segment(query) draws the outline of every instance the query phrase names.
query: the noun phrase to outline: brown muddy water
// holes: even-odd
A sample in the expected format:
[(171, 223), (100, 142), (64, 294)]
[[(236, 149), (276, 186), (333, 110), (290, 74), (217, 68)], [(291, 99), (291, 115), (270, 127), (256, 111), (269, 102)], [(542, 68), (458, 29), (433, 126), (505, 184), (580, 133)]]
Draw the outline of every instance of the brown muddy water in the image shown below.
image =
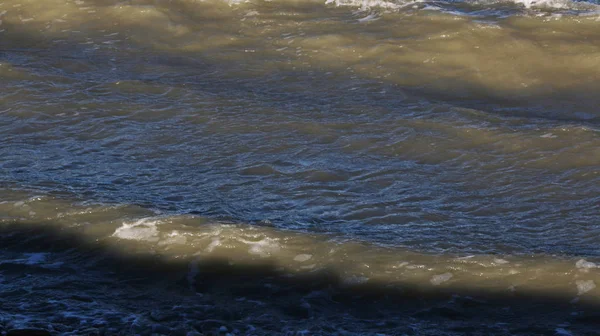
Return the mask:
[(296, 1), (0, 0), (0, 335), (10, 335), (13, 329), (36, 328), (62, 335), (600, 335), (600, 90), (600, 7), (596, 2), (547, 1)]

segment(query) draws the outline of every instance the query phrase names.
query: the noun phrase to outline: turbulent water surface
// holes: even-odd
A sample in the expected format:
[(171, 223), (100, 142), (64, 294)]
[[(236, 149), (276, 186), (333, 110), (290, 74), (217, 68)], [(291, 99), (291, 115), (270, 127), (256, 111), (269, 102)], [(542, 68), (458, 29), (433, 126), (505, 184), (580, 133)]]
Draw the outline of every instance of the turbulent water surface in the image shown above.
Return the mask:
[(600, 95), (600, 5), (592, 1), (337, 1), (285, 0), (240, 2), (180, 0), (0, 0), (0, 335), (16, 328), (41, 328), (58, 335), (208, 334), (281, 335), (593, 335), (600, 332)]

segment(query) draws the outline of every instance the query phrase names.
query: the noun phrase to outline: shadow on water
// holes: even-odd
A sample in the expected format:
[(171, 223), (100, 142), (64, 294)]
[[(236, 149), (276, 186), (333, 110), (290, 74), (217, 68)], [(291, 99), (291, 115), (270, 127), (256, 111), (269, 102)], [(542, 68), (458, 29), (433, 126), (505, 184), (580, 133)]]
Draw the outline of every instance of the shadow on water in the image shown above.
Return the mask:
[[(424, 290), (413, 284), (394, 285), (373, 281), (357, 285), (346, 284), (333, 270), (322, 270), (300, 275), (289, 274), (276, 265), (265, 260), (244, 264), (233, 264), (227, 259), (167, 259), (151, 251), (141, 252), (128, 242), (105, 239), (100, 241), (87, 239), (72, 229), (62, 229), (49, 223), (12, 222), (3, 225), (0, 234), (0, 298), (0, 333), (18, 326), (49, 329), (53, 334), (105, 335), (152, 334), (183, 335), (195, 331), (208, 335), (229, 333), (253, 335), (352, 334), (363, 335), (381, 333), (388, 335), (552, 335), (568, 330), (575, 335), (596, 335), (600, 324), (600, 303), (593, 301), (570, 302), (572, 298), (559, 293), (532, 292), (518, 295), (459, 287)], [(46, 255), (46, 262), (15, 262), (15, 256), (34, 256)]]

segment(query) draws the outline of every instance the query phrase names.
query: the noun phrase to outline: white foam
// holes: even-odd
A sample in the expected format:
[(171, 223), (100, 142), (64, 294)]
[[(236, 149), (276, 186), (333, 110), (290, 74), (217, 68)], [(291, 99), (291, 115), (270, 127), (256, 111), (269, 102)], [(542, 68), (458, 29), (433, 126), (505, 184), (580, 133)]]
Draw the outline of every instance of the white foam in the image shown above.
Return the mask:
[(599, 267), (595, 263), (586, 261), (585, 259), (580, 259), (575, 264), (577, 268), (582, 269), (586, 269), (595, 268)]
[(299, 254), (294, 257), (294, 261), (301, 262), (305, 262), (311, 259), (312, 257), (312, 255), (308, 254)]
[(471, 259), (475, 257), (475, 255), (467, 255), (469, 256), (459, 257), (458, 257), (454, 259), (460, 261), (467, 260)]
[(221, 245), (221, 240), (217, 237), (213, 237), (211, 242), (205, 249), (205, 251), (209, 253), (213, 252), (215, 248)]
[(496, 264), (499, 264), (500, 265), (509, 263), (510, 262), (504, 259), (498, 258), (496, 258), (492, 261)]
[(270, 238), (267, 237), (259, 241), (251, 241), (240, 239), (240, 241), (250, 245), (248, 253), (258, 255), (262, 257), (267, 257), (274, 253), (280, 251), (281, 247), (276, 239)]
[(116, 229), (112, 236), (122, 239), (129, 240), (156, 242), (159, 240), (158, 233), (157, 224), (159, 224), (159, 221), (155, 219), (145, 218), (136, 221), (132, 223), (125, 223), (120, 227)]
[(365, 17), (358, 19), (358, 22), (365, 23), (363, 22), (368, 22), (377, 20), (381, 17), (379, 15), (375, 13), (371, 13)]
[(160, 241), (159, 244), (160, 245), (166, 246), (178, 244), (178, 245), (182, 245), (186, 244), (188, 238), (183, 235), (181, 235), (178, 231), (174, 231), (170, 233), (166, 239)]
[(453, 274), (451, 273), (442, 273), (444, 274), (434, 275), (430, 280), (430, 282), (434, 285), (439, 285), (449, 280), (453, 277)]
[[(398, 1), (382, 0), (326, 0), (324, 4), (331, 4), (338, 6), (358, 7), (362, 10), (367, 10), (377, 8), (387, 10), (397, 10), (410, 7), (415, 9), (419, 9), (419, 4), (424, 4), (422, 10), (432, 10), (441, 11), (457, 15), (464, 15), (462, 12), (437, 6), (434, 1), (422, 0), (402, 0)], [(591, 1), (587, 2), (568, 0), (465, 0), (464, 3), (482, 6), (499, 4), (504, 3), (510, 3), (519, 4), (529, 9), (537, 8), (569, 9), (595, 13), (599, 6), (595, 4)], [(369, 15), (367, 20), (377, 19), (377, 15)], [(556, 137), (553, 134), (548, 137)]]
[(409, 1), (397, 3), (391, 1), (379, 0), (326, 0), (325, 4), (333, 4), (337, 6), (347, 6), (358, 7), (362, 9), (376, 8), (391, 9), (398, 9), (407, 6), (412, 5), (418, 2), (423, 2), (421, 1)]
[(578, 295), (581, 295), (586, 293), (596, 288), (595, 282), (592, 280), (579, 280), (575, 282), (578, 290)]
[(569, 2), (571, 1), (561, 0), (515, 0), (512, 2), (519, 4), (521, 4), (527, 8), (539, 7), (556, 8), (558, 9), (563, 8), (568, 8), (569, 6)]
[(408, 269), (424, 269), (427, 267), (424, 265), (409, 265), (405, 267)]

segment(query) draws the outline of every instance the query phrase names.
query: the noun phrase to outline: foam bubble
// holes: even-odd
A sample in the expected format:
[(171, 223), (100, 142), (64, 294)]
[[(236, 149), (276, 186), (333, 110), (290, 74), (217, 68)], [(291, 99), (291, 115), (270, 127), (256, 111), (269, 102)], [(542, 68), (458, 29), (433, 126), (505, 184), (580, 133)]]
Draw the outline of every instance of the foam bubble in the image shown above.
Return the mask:
[(294, 261), (300, 262), (304, 262), (310, 260), (312, 257), (312, 255), (308, 254), (299, 254), (294, 257)]
[[(398, 10), (404, 8), (411, 8), (418, 9), (421, 5), (423, 10), (430, 10), (441, 11), (457, 15), (464, 15), (462, 12), (438, 6), (430, 1), (426, 0), (402, 0), (398, 1), (382, 0), (326, 0), (324, 4), (332, 4), (339, 7), (340, 6), (357, 7), (364, 11), (376, 8), (387, 10)], [(592, 1), (554, 0), (466, 0), (461, 2), (474, 5), (487, 5), (489, 6), (504, 3), (512, 3), (520, 5), (526, 8), (543, 8), (566, 9), (579, 10), (585, 12), (592, 11), (592, 15), (596, 13), (598, 9), (598, 5)], [(542, 138), (555, 138), (555, 135), (550, 133), (542, 135)], [(369, 15), (366, 21), (378, 18), (373, 15)]]
[(408, 269), (425, 269), (425, 265), (409, 265), (405, 267)]
[(205, 249), (205, 251), (209, 253), (214, 251), (215, 248), (221, 245), (221, 240), (217, 237), (213, 237), (211, 242)]
[(442, 273), (444, 274), (434, 275), (430, 280), (430, 282), (434, 285), (439, 285), (449, 280), (453, 277), (453, 274), (451, 273)]
[(580, 259), (575, 264), (577, 268), (582, 269), (586, 269), (595, 268), (599, 267), (595, 263), (586, 261), (585, 259)]
[(578, 290), (578, 295), (581, 295), (586, 293), (596, 288), (595, 282), (592, 280), (579, 280), (575, 282)]
[(325, 4), (333, 4), (337, 6), (347, 6), (358, 7), (364, 9), (375, 8), (394, 9), (398, 9), (421, 1), (408, 1), (404, 3), (396, 3), (392, 1), (380, 0), (326, 0)]
[(112, 236), (122, 239), (131, 240), (143, 241), (156, 242), (159, 240), (157, 227), (158, 221), (146, 218), (138, 220), (132, 223), (125, 223), (120, 227), (116, 229)]
[(368, 22), (377, 20), (381, 17), (379, 15), (375, 13), (371, 13), (365, 17), (358, 19), (358, 22), (365, 23), (363, 22)]
[(567, 0), (515, 0), (512, 2), (519, 4), (521, 4), (527, 8), (541, 7), (558, 8), (568, 8), (569, 6), (569, 1)]
[(169, 234), (167, 238), (159, 242), (159, 245), (167, 246), (176, 244), (181, 245), (186, 244), (188, 238), (182, 235), (177, 231), (173, 231), (173, 232)]
[(455, 260), (460, 261), (468, 260), (473, 258), (476, 256), (474, 255), (467, 255), (469, 256), (459, 257), (455, 258)]
[(273, 253), (278, 252), (281, 248), (279, 244), (275, 239), (269, 238), (265, 238), (259, 241), (251, 241), (240, 239), (240, 241), (250, 245), (249, 252), (250, 254), (254, 254), (263, 257), (268, 257)]
[(500, 264), (500, 265), (509, 263), (510, 262), (504, 259), (498, 258), (496, 258), (492, 261), (496, 264)]

